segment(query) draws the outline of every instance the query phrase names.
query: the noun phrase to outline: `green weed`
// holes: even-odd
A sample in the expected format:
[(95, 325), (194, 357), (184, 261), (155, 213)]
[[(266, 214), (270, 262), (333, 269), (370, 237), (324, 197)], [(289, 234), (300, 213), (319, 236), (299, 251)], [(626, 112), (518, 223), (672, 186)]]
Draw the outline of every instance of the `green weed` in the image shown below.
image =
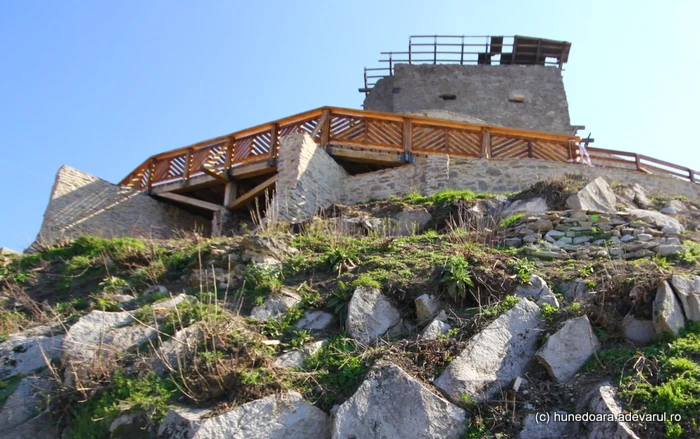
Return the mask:
[(443, 274), (440, 280), (441, 286), (442, 284), (446, 291), (453, 299), (464, 299), (468, 288), (474, 285), (469, 268), (469, 264), (462, 256), (449, 256), (446, 261), (443, 270)]
[(511, 215), (501, 220), (500, 224), (499, 222), (500, 227), (504, 228), (508, 228), (512, 227), (516, 224), (523, 218), (524, 214), (520, 213), (516, 213), (516, 214)]
[(177, 392), (175, 385), (168, 379), (158, 377), (153, 373), (140, 377), (128, 376), (122, 372), (116, 372), (108, 386), (99, 396), (91, 398), (84, 402), (74, 404), (69, 422), (69, 428), (66, 437), (70, 439), (88, 439), (109, 436), (109, 425), (124, 411), (132, 411), (144, 413), (152, 421), (157, 423), (163, 418), (169, 408), (169, 401)]

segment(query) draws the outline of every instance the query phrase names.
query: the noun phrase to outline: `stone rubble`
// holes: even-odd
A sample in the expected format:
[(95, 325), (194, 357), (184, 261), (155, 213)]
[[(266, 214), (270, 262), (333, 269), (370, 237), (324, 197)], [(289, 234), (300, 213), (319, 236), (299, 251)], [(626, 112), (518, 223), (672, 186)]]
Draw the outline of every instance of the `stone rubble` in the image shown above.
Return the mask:
[[(687, 250), (679, 238), (685, 229), (677, 220), (658, 212), (633, 209), (624, 212), (614, 212), (602, 213), (597, 210), (575, 210), (533, 213), (523, 218), (513, 227), (506, 230), (502, 241), (506, 247), (525, 247), (529, 256), (551, 259), (583, 259), (614, 258), (629, 259), (648, 258), (657, 254), (661, 257), (674, 256)], [(550, 222), (553, 228), (546, 231)]]

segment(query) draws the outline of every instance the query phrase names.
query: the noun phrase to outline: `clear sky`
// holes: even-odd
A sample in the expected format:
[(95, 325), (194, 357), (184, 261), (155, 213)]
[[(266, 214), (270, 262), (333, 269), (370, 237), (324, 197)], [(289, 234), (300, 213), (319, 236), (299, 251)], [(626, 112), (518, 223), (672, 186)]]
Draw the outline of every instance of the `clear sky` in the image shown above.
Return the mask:
[(31, 243), (38, 232), (56, 172), (63, 163), (116, 183), (150, 155), (324, 105), (361, 108), (363, 67), (376, 66), (380, 51), (404, 51), (410, 35), (429, 34), (476, 35), (524, 35), (570, 41), (573, 45), (564, 76), (572, 123), (587, 125), (599, 147), (637, 152), (694, 168), (700, 169), (700, 143), (696, 131), (700, 101), (700, 35), (698, 31), (699, 1), (484, 1), (225, 1), (8, 1), (0, 1), (0, 246), (21, 250)]

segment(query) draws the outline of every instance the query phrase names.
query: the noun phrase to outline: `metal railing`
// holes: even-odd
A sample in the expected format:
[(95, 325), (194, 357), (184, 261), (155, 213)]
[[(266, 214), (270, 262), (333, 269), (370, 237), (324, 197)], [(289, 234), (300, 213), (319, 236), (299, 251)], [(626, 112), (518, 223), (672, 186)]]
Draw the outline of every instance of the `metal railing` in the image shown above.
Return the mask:
[(493, 65), (532, 64), (557, 67), (561, 69), (568, 58), (571, 43), (558, 41), (519, 36), (481, 36), (420, 35), (409, 37), (408, 52), (380, 52), (384, 57), (378, 62), (389, 64), (384, 67), (364, 68), (364, 88), (359, 91), (368, 92), (379, 79), (394, 75), (395, 64), (428, 64)]

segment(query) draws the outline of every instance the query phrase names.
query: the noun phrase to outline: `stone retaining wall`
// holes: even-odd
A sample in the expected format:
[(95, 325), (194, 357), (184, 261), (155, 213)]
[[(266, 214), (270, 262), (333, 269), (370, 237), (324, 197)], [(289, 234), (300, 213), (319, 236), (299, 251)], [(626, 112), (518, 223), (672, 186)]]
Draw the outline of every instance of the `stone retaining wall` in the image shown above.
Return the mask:
[(470, 159), (450, 158), (445, 155), (431, 155), (426, 162), (408, 165), (396, 168), (347, 177), (342, 183), (342, 194), (337, 201), (344, 204), (353, 204), (373, 199), (386, 199), (393, 195), (399, 196), (414, 191), (429, 195), (444, 189), (467, 189), (477, 193), (496, 193), (513, 192), (526, 189), (536, 182), (550, 178), (562, 177), (566, 174), (582, 174), (590, 179), (601, 176), (611, 183), (615, 182), (628, 185), (637, 183), (644, 187), (653, 195), (684, 196), (692, 201), (700, 202), (700, 185), (694, 184), (670, 177), (651, 175), (629, 170), (588, 166), (533, 159)]

